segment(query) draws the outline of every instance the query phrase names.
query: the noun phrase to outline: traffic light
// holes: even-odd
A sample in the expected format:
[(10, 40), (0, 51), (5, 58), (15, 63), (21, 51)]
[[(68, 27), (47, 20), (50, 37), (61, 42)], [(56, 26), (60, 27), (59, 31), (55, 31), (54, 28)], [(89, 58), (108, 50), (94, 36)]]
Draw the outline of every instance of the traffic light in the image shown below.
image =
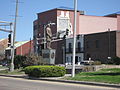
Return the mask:
[(67, 37), (69, 33), (69, 29), (66, 29), (66, 35)]
[(8, 37), (8, 47), (11, 46), (11, 34), (9, 34)]

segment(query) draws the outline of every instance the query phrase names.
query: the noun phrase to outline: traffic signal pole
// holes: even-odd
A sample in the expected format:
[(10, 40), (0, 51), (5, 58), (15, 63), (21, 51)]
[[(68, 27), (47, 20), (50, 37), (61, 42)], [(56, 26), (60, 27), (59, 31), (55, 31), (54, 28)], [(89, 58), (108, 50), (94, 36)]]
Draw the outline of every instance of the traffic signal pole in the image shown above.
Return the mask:
[(14, 25), (13, 38), (11, 50), (12, 54), (11, 52), (12, 56), (11, 58), (12, 58), (11, 62), (11, 66), (10, 71), (13, 72), (14, 70), (14, 57), (15, 49), (14, 51), (15, 48), (14, 43), (15, 45), (16, 32), (16, 26), (18, 14), (18, 0), (16, 0), (16, 5), (15, 18)]

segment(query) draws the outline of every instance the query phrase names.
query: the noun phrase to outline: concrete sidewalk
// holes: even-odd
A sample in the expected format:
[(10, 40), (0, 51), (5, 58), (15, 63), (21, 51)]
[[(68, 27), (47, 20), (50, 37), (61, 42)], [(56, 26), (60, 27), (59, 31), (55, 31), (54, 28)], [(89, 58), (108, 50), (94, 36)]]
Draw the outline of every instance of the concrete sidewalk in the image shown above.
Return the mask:
[[(1, 74), (0, 76), (8, 77), (21, 78), (27, 79), (38, 80), (50, 81), (57, 82), (71, 83), (78, 84), (90, 85), (99, 86), (110, 87), (119, 88), (120, 88), (120, 84), (112, 84), (104, 83), (96, 82), (82, 81), (66, 80), (62, 79), (64, 77), (42, 77), (40, 78), (30, 77), (24, 74), (20, 75), (9, 75)], [(64, 76), (70, 76), (70, 74), (68, 75), (68, 74)]]

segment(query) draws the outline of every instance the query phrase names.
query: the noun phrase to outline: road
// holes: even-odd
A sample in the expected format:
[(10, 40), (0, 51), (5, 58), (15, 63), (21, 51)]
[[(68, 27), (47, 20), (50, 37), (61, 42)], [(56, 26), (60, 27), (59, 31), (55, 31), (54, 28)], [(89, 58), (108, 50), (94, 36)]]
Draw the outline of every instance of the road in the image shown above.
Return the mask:
[(79, 84), (64, 83), (58, 82), (45, 81), (39, 80), (32, 80), (21, 78), (6, 77), (0, 76), (0, 90), (120, 90), (118, 89), (107, 87), (92, 86)]

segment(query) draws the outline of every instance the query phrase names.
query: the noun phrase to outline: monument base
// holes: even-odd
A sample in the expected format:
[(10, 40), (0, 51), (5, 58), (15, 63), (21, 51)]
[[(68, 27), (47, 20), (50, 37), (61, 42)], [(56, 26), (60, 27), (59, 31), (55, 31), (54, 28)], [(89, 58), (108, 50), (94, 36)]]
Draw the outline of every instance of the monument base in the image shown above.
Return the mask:
[(46, 63), (47, 64), (55, 64), (55, 49), (43, 49), (42, 51), (42, 55), (43, 59)]

